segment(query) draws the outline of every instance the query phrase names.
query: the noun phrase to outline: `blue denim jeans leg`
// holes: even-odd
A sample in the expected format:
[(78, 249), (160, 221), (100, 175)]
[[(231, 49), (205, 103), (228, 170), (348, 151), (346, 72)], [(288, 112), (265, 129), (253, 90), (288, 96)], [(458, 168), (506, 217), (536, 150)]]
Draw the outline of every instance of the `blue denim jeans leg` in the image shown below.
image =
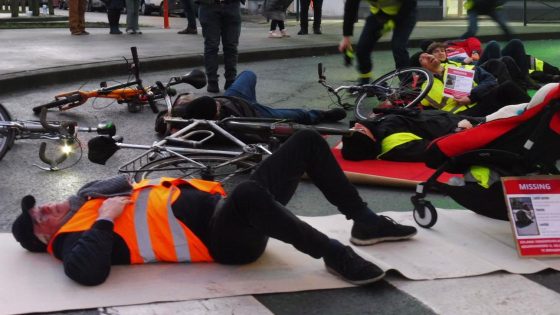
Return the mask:
[(278, 109), (263, 105), (258, 103), (256, 97), (256, 86), (257, 78), (254, 72), (246, 70), (246, 71), (241, 72), (232, 85), (224, 92), (224, 96), (232, 96), (241, 98), (247, 101), (256, 111), (259, 117), (272, 118), (279, 118), (288, 119), (297, 123), (306, 124), (315, 124), (319, 123), (323, 115), (321, 110), (309, 110), (289, 108)]
[(202, 27), (202, 32), (204, 39), (204, 62), (208, 80), (213, 81), (218, 81), (218, 54), (220, 41), (222, 42), (224, 58), (225, 77), (227, 81), (234, 80), (237, 75), (238, 46), (241, 27), (241, 21), (240, 4), (237, 0), (226, 4), (199, 4), (199, 20)]

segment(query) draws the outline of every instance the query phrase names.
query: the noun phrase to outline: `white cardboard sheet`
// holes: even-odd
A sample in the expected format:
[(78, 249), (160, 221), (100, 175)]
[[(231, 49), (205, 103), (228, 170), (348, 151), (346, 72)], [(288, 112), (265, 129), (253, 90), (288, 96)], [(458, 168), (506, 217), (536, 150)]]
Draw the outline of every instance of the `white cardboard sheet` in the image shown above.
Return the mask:
[[(48, 255), (29, 253), (22, 249), (8, 233), (0, 234), (0, 280), (0, 313), (5, 314), (29, 312), (41, 312), (109, 306), (139, 304), (162, 301), (174, 301), (265, 293), (298, 291), (346, 287), (351, 286), (326, 272), (321, 260), (316, 260), (298, 252), (287, 244), (271, 240), (263, 257), (253, 264), (241, 266), (227, 266), (216, 264), (157, 264), (137, 266), (114, 266), (106, 283), (96, 287), (85, 287), (74, 283), (64, 275), (61, 263)], [(560, 259), (530, 259), (518, 257), (514, 244), (509, 223), (486, 218), (467, 211), (451, 210), (438, 210), (439, 221), (432, 229), (419, 229), (419, 234), (409, 241), (384, 243), (373, 246), (356, 248), (357, 252), (386, 270), (396, 270), (408, 279), (421, 280), (473, 276), (501, 270), (519, 274), (532, 273), (549, 268), (560, 270)], [(341, 215), (303, 219), (332, 237), (347, 243), (351, 224)], [(413, 224), (412, 213), (393, 212), (385, 213), (401, 223)]]

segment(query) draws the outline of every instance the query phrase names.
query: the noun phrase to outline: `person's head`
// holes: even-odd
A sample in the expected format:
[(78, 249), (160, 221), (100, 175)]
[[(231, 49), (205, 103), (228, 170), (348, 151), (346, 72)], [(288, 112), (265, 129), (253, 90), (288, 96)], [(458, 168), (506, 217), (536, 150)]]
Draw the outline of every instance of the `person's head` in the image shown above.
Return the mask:
[(29, 195), (23, 198), (21, 202), (22, 213), (14, 222), (12, 228), (12, 234), (22, 247), (33, 252), (42, 252), (46, 251), (46, 247), (50, 239), (67, 220), (67, 215), (70, 210), (70, 204), (68, 200), (57, 203), (47, 203), (36, 207), (36, 201), (33, 196)]
[(218, 111), (216, 100), (214, 98), (207, 96), (201, 96), (189, 102), (184, 103), (179, 106), (175, 106), (172, 111), (172, 115), (177, 117), (181, 117), (187, 119), (197, 119), (216, 120)]
[(441, 70), (441, 62), (433, 55), (426, 53), (422, 53), (419, 57), (419, 62), (422, 67), (432, 72), (433, 73), (439, 73)]
[(380, 152), (381, 148), (379, 143), (369, 128), (359, 123), (355, 123), (352, 129), (353, 131), (351, 135), (343, 136), (342, 139), (342, 148), (341, 152), (344, 159), (348, 160), (357, 161), (371, 159), (375, 159)]
[(426, 51), (430, 44), (434, 43), (434, 40), (433, 40), (427, 39), (429, 40), (422, 40), (420, 43), (420, 49), (423, 51), (421, 52), (426, 52)]
[(434, 42), (428, 46), (426, 50), (427, 53), (430, 54), (434, 55), (441, 62), (443, 62), (447, 60), (447, 55), (446, 50), (447, 46), (445, 43), (439, 42)]

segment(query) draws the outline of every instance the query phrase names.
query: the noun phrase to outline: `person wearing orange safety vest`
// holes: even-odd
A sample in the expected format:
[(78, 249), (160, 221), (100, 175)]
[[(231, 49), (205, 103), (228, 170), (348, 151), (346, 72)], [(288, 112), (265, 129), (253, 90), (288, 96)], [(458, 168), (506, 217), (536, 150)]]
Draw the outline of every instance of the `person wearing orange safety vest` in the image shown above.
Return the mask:
[(327, 143), (317, 132), (305, 130), (293, 135), (273, 154), (265, 159), (249, 179), (237, 185), (227, 196), (219, 183), (193, 179), (189, 180), (166, 178), (146, 180), (132, 186), (123, 176), (90, 182), (82, 187), (77, 194), (62, 202), (37, 205), (34, 197), (30, 195), (24, 197), (21, 202), (22, 212), (12, 225), (12, 234), (22, 247), (33, 252), (48, 252), (63, 262), (65, 274), (78, 283), (85, 285), (97, 285), (103, 283), (108, 276), (112, 265), (135, 264), (158, 262), (214, 262), (226, 264), (245, 264), (257, 260), (264, 251), (269, 237), (283, 241), (314, 258), (323, 258), (328, 271), (353, 284), (361, 285), (377, 281), (385, 275), (382, 269), (357, 255), (352, 249), (329, 237), (302, 221), (285, 207), (294, 194), (300, 179), (304, 173), (314, 182), (330, 202), (349, 219), (354, 221), (351, 233), (351, 242), (357, 245), (369, 245), (387, 240), (408, 239), (417, 233), (415, 227), (400, 225), (387, 217), (378, 215), (370, 209), (347, 179), (333, 156)]
[[(355, 50), (355, 54), (357, 61), (357, 66), (359, 73), (359, 84), (368, 84), (373, 77), (372, 68), (371, 54), (374, 49), (375, 45), (384, 34), (392, 30), (393, 34), (391, 44), (396, 68), (400, 68), (407, 67), (409, 62), (409, 55), (407, 49), (408, 41), (417, 21), (417, 0), (369, 0), (370, 10), (370, 14), (367, 18)], [(351, 40), (353, 33), (353, 26), (357, 19), (360, 0), (346, 0), (344, 10), (343, 33), (343, 38), (339, 45), (339, 51), (343, 53), (350, 51), (354, 51), (352, 47)]]
[(474, 72), (473, 86), (469, 95), (460, 97), (448, 97), (444, 95), (444, 84), (443, 80), (449, 65), (442, 65), (440, 61), (433, 55), (426, 53), (422, 53), (418, 56), (413, 56), (411, 62), (415, 62), (434, 74), (434, 82), (428, 93), (421, 102), (422, 107), (428, 109), (438, 109), (452, 113), (476, 117), (482, 117), (494, 112), (506, 105), (517, 104), (527, 102), (531, 99), (528, 94), (519, 87), (512, 81), (508, 81), (502, 84), (498, 84), (496, 79), (489, 73), (480, 67), (475, 67)]

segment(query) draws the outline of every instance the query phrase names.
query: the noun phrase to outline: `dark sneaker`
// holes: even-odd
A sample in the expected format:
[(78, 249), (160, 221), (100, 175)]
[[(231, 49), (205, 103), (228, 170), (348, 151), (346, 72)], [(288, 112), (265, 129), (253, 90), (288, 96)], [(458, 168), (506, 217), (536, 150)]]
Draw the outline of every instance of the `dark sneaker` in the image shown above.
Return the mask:
[(417, 232), (415, 227), (398, 224), (392, 219), (386, 216), (381, 215), (377, 224), (374, 225), (370, 224), (363, 224), (358, 222), (354, 222), (351, 232), (351, 236), (350, 240), (353, 244), (362, 246), (366, 245), (370, 245), (385, 241), (394, 241), (407, 239), (413, 237)]
[(384, 271), (372, 263), (364, 259), (354, 252), (350, 246), (344, 246), (336, 250), (337, 251), (332, 255), (327, 255), (324, 257), (324, 261), (327, 271), (342, 278), (351, 283), (357, 285), (363, 285), (375, 282), (383, 278), (385, 275)]
[(313, 31), (313, 33), (317, 35), (321, 35), (322, 33), (321, 29), (319, 28), (314, 28)]
[(211, 93), (219, 93), (220, 91), (217, 81), (208, 81), (207, 86), (207, 91)]
[(307, 29), (303, 29), (303, 28), (296, 34), (299, 35), (308, 35), (308, 31)]
[(344, 109), (340, 108), (333, 108), (333, 109), (326, 111), (323, 112), (323, 121), (330, 122), (336, 122), (346, 118), (346, 112)]
[(192, 28), (188, 27), (183, 30), (179, 31), (178, 34), (189, 34), (194, 35), (198, 34), (197, 28), (192, 27), (194, 28)]

